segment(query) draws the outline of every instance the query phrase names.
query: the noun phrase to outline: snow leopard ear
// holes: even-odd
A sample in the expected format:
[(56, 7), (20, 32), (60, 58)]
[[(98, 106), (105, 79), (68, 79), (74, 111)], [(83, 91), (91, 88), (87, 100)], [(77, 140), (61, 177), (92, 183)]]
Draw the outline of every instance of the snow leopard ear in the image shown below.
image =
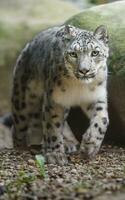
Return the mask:
[(102, 26), (97, 27), (95, 31), (94, 32), (94, 36), (99, 40), (100, 40), (106, 44), (108, 43), (108, 35), (106, 27), (104, 25), (100, 25)]
[(65, 36), (70, 37), (75, 37), (77, 33), (77, 32), (75, 27), (70, 25), (65, 25), (65, 31), (64, 29), (65, 35)]
[(66, 39), (70, 40), (72, 38), (76, 36), (77, 32), (76, 30), (78, 30), (73, 26), (69, 25), (65, 25), (57, 32), (56, 36), (58, 37), (62, 37), (62, 39)]

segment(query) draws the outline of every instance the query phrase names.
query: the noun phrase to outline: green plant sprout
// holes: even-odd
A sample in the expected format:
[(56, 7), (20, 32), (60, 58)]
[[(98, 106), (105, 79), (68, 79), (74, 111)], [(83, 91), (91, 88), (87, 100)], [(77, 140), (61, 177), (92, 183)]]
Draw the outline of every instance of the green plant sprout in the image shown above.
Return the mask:
[(40, 173), (41, 176), (44, 177), (46, 176), (45, 169), (45, 158), (41, 155), (36, 155), (35, 157), (36, 161), (36, 164), (39, 169)]

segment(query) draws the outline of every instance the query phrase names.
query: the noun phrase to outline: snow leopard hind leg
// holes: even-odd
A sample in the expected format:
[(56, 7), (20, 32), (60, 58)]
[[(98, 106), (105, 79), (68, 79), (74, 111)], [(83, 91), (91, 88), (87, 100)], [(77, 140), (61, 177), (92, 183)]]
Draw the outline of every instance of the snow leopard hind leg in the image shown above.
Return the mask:
[(29, 45), (29, 43), (22, 51), (20, 55), (17, 60), (16, 64), (14, 68), (13, 78), (12, 97), (11, 99), (12, 103), (12, 113), (13, 129), (12, 127), (14, 138), (14, 142), (15, 146), (24, 147), (22, 148), (26, 147), (29, 142), (30, 135), (40, 135), (40, 140), (42, 136), (40, 133), (42, 128), (41, 123), (41, 111), (40, 113), (41, 107), (41, 103), (43, 91), (43, 84), (41, 80), (36, 76), (34, 74), (29, 64), (30, 60)]
[[(21, 79), (19, 84), (17, 83), (16, 79), (13, 87), (12, 100), (12, 112), (13, 120), (14, 126), (13, 124), (13, 129), (15, 133), (14, 135), (15, 143), (16, 145), (21, 147), (22, 146), (32, 145), (30, 139), (31, 137), (33, 141), (33, 142), (37, 144), (42, 138), (42, 133), (41, 135), (42, 130), (41, 119), (42, 118), (41, 113), (42, 94), (41, 93), (41, 82), (37, 80), (32, 80), (28, 83), (26, 84), (25, 82), (25, 88), (24, 86), (24, 82), (22, 83), (21, 84)], [(37, 141), (34, 140), (37, 138)], [(18, 81), (19, 83), (19, 78)], [(37, 84), (37, 88), (36, 86)], [(22, 91), (21, 89), (22, 87)], [(34, 89), (35, 87), (35, 91)], [(40, 90), (40, 94), (39, 92)]]

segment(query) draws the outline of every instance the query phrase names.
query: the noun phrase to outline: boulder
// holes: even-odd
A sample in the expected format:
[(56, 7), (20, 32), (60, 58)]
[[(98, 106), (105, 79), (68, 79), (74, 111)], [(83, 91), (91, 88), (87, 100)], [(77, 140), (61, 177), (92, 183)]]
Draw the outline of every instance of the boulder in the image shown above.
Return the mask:
[[(109, 70), (108, 92), (109, 104), (109, 109), (110, 125), (107, 133), (107, 137), (108, 141), (115, 142), (116, 144), (120, 144), (125, 145), (125, 14), (124, 10), (125, 6), (125, 1), (118, 1), (114, 3), (105, 4), (100, 6), (96, 6), (86, 10), (77, 15), (73, 16), (73, 17), (66, 21), (66, 24), (70, 24), (83, 29), (94, 30), (97, 26), (101, 25), (105, 25), (107, 27), (109, 34), (109, 38), (110, 54), (108, 62)], [(83, 120), (81, 122), (81, 112), (77, 109), (73, 109), (70, 114), (69, 118), (69, 122), (73, 130), (77, 133), (77, 137), (80, 138), (81, 130), (84, 130), (87, 125), (86, 118), (82, 116)], [(83, 124), (84, 119), (85, 123)]]

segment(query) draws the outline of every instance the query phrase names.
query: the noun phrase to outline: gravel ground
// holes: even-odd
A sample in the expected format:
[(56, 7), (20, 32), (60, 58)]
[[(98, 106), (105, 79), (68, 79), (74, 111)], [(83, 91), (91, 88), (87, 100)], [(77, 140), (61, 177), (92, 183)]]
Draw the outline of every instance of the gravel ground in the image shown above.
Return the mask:
[(81, 160), (78, 155), (71, 155), (69, 163), (67, 166), (46, 165), (44, 171), (45, 174), (41, 173), (40, 169), (36, 163), (35, 154), (38, 154), (38, 151), (33, 149), (28, 151), (14, 150), (5, 150), (0, 152), (0, 200), (52, 200), (50, 199), (59, 200), (99, 200), (108, 200), (106, 199), (114, 200), (118, 199), (123, 200), (125, 199), (125, 149), (117, 147), (103, 146), (99, 154), (94, 161), (89, 161)]

